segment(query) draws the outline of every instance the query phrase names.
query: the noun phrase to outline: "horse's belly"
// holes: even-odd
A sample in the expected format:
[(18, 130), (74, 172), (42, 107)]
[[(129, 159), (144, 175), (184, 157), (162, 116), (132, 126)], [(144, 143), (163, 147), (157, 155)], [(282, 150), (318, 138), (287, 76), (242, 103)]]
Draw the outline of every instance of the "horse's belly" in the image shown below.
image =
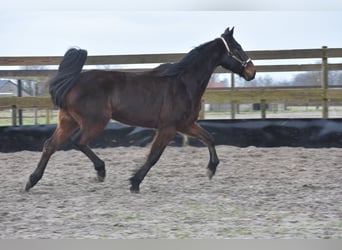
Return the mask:
[(143, 109), (135, 109), (123, 110), (119, 110), (115, 109), (117, 110), (113, 110), (112, 117), (112, 119), (128, 125), (152, 128), (157, 128), (158, 126), (158, 120), (159, 114), (156, 112), (154, 113), (149, 110)]

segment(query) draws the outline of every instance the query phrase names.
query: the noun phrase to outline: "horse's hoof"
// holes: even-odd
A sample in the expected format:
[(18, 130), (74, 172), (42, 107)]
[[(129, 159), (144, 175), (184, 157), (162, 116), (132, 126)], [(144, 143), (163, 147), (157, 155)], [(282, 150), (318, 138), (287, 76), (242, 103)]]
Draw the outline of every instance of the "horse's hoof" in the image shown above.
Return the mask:
[(209, 179), (210, 181), (214, 175), (214, 172), (208, 168), (207, 171), (207, 175)]
[(140, 193), (140, 189), (138, 188), (136, 188), (132, 186), (131, 187), (130, 189), (131, 193), (135, 194), (139, 194)]
[(100, 182), (104, 182), (105, 178), (105, 176), (103, 176), (97, 175), (97, 181)]
[(31, 188), (32, 186), (30, 181), (27, 181), (27, 182), (23, 190), (23, 191), (28, 192)]
[(140, 185), (141, 181), (140, 181), (134, 177), (131, 177), (130, 180), (131, 185), (130, 189), (131, 193), (139, 193), (140, 189)]

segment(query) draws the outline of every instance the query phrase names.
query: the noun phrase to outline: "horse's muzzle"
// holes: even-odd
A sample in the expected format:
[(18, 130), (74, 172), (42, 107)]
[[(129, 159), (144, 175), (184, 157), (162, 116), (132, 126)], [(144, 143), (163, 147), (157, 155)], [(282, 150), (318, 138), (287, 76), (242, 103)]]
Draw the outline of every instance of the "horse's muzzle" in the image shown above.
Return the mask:
[(256, 74), (256, 70), (254, 65), (253, 62), (250, 61), (244, 69), (243, 73), (242, 75), (245, 80), (249, 81), (254, 79)]

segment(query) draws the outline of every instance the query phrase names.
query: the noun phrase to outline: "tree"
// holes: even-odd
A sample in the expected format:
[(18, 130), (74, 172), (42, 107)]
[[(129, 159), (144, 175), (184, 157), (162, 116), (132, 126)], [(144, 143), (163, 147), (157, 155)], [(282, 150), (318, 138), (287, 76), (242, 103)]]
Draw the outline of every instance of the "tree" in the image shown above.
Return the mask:
[(321, 72), (314, 71), (312, 72), (307, 72), (301, 73), (296, 75), (290, 84), (290, 85), (297, 86), (319, 86), (321, 85), (321, 81), (322, 75), (321, 77)]
[(235, 83), (237, 87), (267, 87), (274, 86), (275, 84), (275, 80), (269, 75), (263, 75), (265, 76), (260, 76), (251, 81), (245, 81), (243, 78), (239, 77), (240, 78), (235, 78)]

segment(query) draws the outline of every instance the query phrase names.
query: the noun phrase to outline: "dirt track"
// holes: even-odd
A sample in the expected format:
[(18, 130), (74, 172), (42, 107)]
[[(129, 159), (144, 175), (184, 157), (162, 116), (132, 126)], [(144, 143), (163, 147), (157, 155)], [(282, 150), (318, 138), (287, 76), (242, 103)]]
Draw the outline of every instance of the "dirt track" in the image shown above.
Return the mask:
[(0, 238), (179, 238), (337, 238), (342, 239), (342, 149), (265, 148), (218, 146), (218, 154), (221, 160), (216, 176), (210, 182), (205, 175), (208, 157), (207, 148), (183, 147), (168, 147), (158, 164), (152, 169), (141, 186), (141, 194), (130, 194), (128, 179), (133, 171), (144, 161), (148, 149), (139, 147), (95, 149), (99, 156), (107, 162), (107, 180), (103, 183), (99, 183), (94, 180), (95, 173), (88, 159), (77, 151), (59, 151), (52, 158), (43, 179), (28, 193), (21, 192), (26, 180), (38, 161), (40, 153), (26, 151), (0, 155), (0, 204)]

